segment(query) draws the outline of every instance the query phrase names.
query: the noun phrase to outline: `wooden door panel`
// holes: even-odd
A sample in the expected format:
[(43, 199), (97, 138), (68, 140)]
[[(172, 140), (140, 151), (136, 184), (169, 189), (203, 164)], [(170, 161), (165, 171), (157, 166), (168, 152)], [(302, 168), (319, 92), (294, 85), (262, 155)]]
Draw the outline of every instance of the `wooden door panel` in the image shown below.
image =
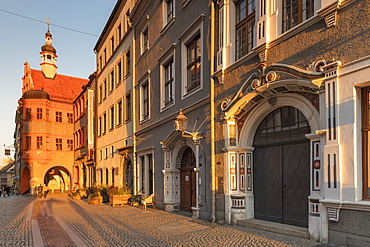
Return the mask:
[(306, 143), (293, 145), (283, 147), (283, 181), (284, 185), (283, 196), (283, 222), (289, 224), (307, 227), (308, 225), (308, 207), (309, 185), (310, 178), (309, 171), (310, 164), (309, 149), (309, 142)]
[(272, 147), (268, 148), (259, 148), (254, 151), (254, 184), (255, 218), (260, 219), (281, 222), (282, 214), (282, 189), (281, 162), (282, 156), (281, 147)]

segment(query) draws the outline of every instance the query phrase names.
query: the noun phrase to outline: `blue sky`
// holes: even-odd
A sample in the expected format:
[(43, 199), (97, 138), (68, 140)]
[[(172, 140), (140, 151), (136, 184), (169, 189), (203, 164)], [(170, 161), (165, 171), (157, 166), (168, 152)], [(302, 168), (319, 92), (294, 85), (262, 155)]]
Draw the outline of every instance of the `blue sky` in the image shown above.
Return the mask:
[[(93, 49), (104, 27), (117, 0), (67, 0), (60, 1), (54, 0), (0, 0), (0, 104), (1, 108), (0, 115), (0, 166), (4, 157), (4, 145), (11, 145), (14, 141), (13, 137), (15, 126), (15, 113), (18, 100), (21, 96), (23, 69), (23, 64), (27, 61), (33, 69), (40, 69), (40, 48), (45, 42), (45, 33), (47, 29), (47, 25), (44, 19), (49, 19), (51, 23), (50, 30), (53, 36), (53, 45), (56, 49), (58, 57), (57, 64), (58, 68), (57, 73), (86, 79), (95, 70), (96, 64)], [(92, 34), (88, 35), (54, 26), (52, 24)], [(21, 17), (17, 15), (25, 16), (29, 18)]]

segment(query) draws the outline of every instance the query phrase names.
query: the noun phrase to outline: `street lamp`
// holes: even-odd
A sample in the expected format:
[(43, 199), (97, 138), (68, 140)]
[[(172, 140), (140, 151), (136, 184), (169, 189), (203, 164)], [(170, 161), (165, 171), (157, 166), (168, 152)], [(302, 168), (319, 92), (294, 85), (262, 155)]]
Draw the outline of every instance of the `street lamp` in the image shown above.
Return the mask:
[(175, 129), (178, 130), (185, 131), (186, 129), (187, 124), (188, 120), (188, 119), (183, 113), (181, 108), (178, 115), (175, 119)]

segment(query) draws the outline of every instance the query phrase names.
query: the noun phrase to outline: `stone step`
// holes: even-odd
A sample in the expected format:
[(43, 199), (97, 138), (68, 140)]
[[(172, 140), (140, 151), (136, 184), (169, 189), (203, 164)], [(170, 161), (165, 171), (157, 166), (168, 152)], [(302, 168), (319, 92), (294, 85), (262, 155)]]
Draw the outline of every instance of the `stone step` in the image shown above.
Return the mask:
[(248, 227), (250, 228), (259, 229), (272, 232), (286, 235), (305, 239), (309, 239), (309, 235), (308, 230), (307, 228), (289, 225), (278, 223), (266, 221), (255, 219), (250, 219), (246, 220), (238, 220), (237, 224), (240, 226)]

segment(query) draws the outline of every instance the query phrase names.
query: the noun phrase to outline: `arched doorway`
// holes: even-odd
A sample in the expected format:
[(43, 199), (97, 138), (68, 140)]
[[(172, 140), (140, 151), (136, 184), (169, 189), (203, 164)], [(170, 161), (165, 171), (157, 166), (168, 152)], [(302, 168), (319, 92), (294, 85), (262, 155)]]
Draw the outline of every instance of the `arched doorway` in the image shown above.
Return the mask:
[(254, 218), (259, 219), (306, 227), (308, 226), (308, 202), (310, 178), (309, 170), (310, 164), (310, 142), (304, 135), (311, 132), (309, 124), (305, 116), (297, 108), (286, 106), (275, 110), (265, 117), (259, 126), (254, 137), (253, 146), (255, 147), (254, 154)]
[(182, 211), (191, 212), (191, 207), (196, 207), (196, 174), (194, 170), (196, 166), (196, 161), (195, 156), (193, 150), (189, 147), (187, 147), (182, 154), (180, 170), (180, 196), (181, 200), (180, 205), (180, 210)]
[(28, 167), (24, 167), (21, 178), (20, 192), (21, 194), (25, 193), (29, 188), (30, 190), (30, 182), (29, 182), (31, 178), (30, 173), (30, 171)]
[(70, 189), (71, 184), (71, 180), (69, 171), (65, 168), (61, 166), (57, 166), (49, 169), (46, 173), (44, 179), (44, 184), (48, 185), (49, 189), (53, 192), (52, 193), (56, 192), (60, 192), (69, 191)]

